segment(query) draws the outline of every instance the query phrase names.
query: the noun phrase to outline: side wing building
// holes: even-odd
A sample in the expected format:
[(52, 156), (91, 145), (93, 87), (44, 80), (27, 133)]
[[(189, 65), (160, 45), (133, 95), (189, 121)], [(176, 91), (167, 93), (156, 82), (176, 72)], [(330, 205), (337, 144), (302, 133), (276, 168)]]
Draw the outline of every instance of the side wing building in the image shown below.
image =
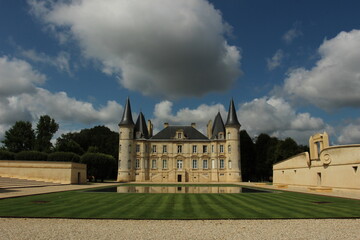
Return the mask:
[(207, 126), (207, 137), (196, 129), (196, 124), (194, 123), (189, 126), (172, 126), (166, 123), (161, 131), (153, 136), (153, 127), (150, 121), (146, 122), (144, 115), (140, 112), (135, 124), (133, 120), (129, 98), (127, 100), (122, 118), (119, 124), (119, 148), (118, 171), (117, 181), (122, 182), (128, 182), (132, 181), (139, 182), (241, 182), (240, 140), (239, 132), (241, 126), (238, 120), (233, 100), (231, 100), (225, 125), (219, 112), (215, 117), (214, 122), (210, 121)]

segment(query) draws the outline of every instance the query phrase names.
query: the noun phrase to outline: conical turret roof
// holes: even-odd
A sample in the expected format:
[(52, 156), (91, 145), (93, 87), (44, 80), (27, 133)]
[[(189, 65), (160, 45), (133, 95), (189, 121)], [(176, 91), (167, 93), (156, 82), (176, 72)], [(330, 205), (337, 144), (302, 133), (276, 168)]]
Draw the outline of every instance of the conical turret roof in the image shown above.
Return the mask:
[(124, 125), (134, 125), (134, 122), (132, 118), (132, 114), (131, 110), (130, 101), (128, 97), (127, 100), (124, 110), (121, 122), (120, 121), (119, 126)]
[(217, 138), (218, 138), (218, 134), (221, 132), (225, 133), (225, 129), (224, 124), (222, 118), (220, 114), (220, 112), (219, 111), (217, 115), (216, 115), (212, 129), (212, 139)]
[(225, 126), (241, 126), (241, 125), (238, 120), (235, 108), (233, 99), (231, 99), (228, 113), (227, 120)]
[[(142, 112), (141, 111), (137, 119), (135, 126), (135, 131), (134, 131), (136, 135), (135, 137), (138, 138), (144, 138), (148, 139), (149, 137), (149, 135), (146, 123), (145, 118)], [(140, 133), (140, 135), (137, 134)]]

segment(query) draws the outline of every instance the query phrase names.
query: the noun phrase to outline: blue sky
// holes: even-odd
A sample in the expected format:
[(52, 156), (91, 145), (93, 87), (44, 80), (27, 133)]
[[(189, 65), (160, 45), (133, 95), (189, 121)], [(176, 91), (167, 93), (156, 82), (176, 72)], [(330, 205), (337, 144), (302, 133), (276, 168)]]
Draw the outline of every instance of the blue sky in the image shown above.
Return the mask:
[(40, 115), (48, 114), (61, 124), (57, 135), (99, 125), (105, 125), (116, 131), (126, 98), (130, 97), (135, 119), (140, 111), (154, 123), (156, 131), (161, 129), (164, 122), (180, 125), (196, 122), (199, 129), (203, 131), (208, 121), (214, 118), (219, 110), (225, 118), (230, 99), (234, 98), (242, 128), (248, 131), (252, 138), (263, 132), (281, 138), (291, 137), (304, 145), (312, 134), (324, 131), (329, 132), (332, 144), (351, 144), (360, 142), (360, 34), (359, 2), (355, 1), (291, 1), (189, 0), (169, 1), (165, 0), (137, 1), (109, 0), (105, 1), (87, 0), (48, 1), (36, 0), (0, 0), (0, 138), (17, 120), (26, 120), (36, 123)]

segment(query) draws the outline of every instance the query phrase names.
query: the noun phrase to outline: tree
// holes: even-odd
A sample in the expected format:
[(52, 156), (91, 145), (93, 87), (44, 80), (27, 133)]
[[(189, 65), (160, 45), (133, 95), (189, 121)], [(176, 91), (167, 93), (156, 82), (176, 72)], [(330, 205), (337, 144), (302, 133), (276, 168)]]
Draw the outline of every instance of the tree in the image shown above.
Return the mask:
[(84, 149), (74, 140), (75, 136), (76, 133), (68, 133), (66, 134), (62, 134), (61, 137), (57, 138), (57, 140), (55, 146), (55, 150), (61, 152), (70, 152), (75, 153), (79, 155), (81, 155), (84, 153)]
[(54, 119), (47, 115), (43, 115), (45, 116), (41, 116), (37, 124), (36, 131), (36, 142), (35, 146), (36, 150), (40, 151), (49, 152), (53, 146), (52, 145), (51, 140), (53, 136), (57, 131), (59, 127), (59, 126), (55, 121)]
[(116, 162), (115, 158), (110, 155), (99, 153), (85, 153), (81, 158), (81, 163), (87, 164), (87, 172), (88, 178), (94, 177), (96, 182), (99, 178), (103, 183), (104, 178), (108, 178), (111, 176), (112, 172), (116, 167)]
[(5, 146), (7, 150), (17, 153), (17, 152), (24, 151), (33, 150), (34, 148), (35, 139), (35, 135), (34, 131), (30, 122), (26, 121), (17, 121), (9, 130), (5, 132), (4, 140), (2, 142)]
[(252, 140), (248, 134), (245, 130), (241, 130), (240, 133), (240, 140), (241, 166), (242, 180), (245, 181), (256, 181), (256, 159), (255, 146)]

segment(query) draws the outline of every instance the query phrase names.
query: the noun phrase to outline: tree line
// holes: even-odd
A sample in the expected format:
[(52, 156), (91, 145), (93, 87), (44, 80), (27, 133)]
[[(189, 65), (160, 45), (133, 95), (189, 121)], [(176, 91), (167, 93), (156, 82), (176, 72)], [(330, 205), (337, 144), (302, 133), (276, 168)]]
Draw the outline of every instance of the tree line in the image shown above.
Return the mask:
[(117, 172), (117, 161), (118, 151), (117, 147), (119, 139), (117, 133), (104, 126), (99, 126), (89, 129), (84, 129), (79, 132), (62, 134), (53, 145), (51, 141), (54, 135), (59, 129), (58, 123), (48, 115), (45, 115), (40, 117), (35, 129), (33, 129), (31, 123), (27, 121), (17, 121), (10, 129), (6, 131), (2, 141), (3, 145), (0, 149), (0, 160), (32, 160), (55, 161), (68, 161), (79, 162), (87, 164), (87, 174), (89, 179), (100, 180), (116, 178)]
[[(3, 146), (0, 150), (0, 159), (5, 159), (34, 160), (39, 159), (51, 161), (78, 161), (88, 164), (88, 177), (92, 177), (101, 179), (108, 178), (115, 179), (117, 174), (117, 166), (118, 150), (119, 134), (104, 126), (97, 126), (90, 129), (84, 129), (79, 132), (72, 132), (60, 135), (53, 146), (51, 140), (60, 127), (53, 118), (47, 115), (41, 116), (34, 131), (30, 122), (22, 121), (17, 121), (4, 135)], [(299, 145), (291, 138), (287, 138), (283, 140), (262, 133), (253, 140), (244, 129), (240, 133), (241, 167), (243, 181), (272, 181), (272, 165), (278, 162), (297, 154), (308, 150), (307, 146)], [(69, 153), (75, 154), (77, 155), (69, 155)]]

